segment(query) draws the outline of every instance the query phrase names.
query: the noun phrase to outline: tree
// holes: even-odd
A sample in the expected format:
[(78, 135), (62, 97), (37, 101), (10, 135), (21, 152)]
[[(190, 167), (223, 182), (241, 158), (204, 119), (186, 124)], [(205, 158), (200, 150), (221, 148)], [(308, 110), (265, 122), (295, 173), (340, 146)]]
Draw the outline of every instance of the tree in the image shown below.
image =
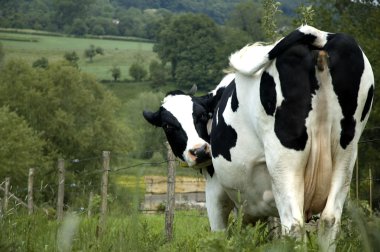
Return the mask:
[(58, 28), (62, 28), (66, 25), (71, 25), (76, 18), (79, 18), (84, 19), (87, 15), (89, 7), (93, 4), (93, 0), (54, 0), (53, 5), (55, 13), (54, 18), (55, 16), (55, 21), (58, 27)]
[(5, 54), (2, 43), (0, 41), (0, 65), (1, 65), (5, 56)]
[[(14, 112), (26, 120), (28, 124), (45, 142), (43, 153), (50, 160), (55, 160), (59, 157), (66, 159), (72, 159), (88, 157), (100, 157), (102, 151), (107, 150), (122, 153), (130, 148), (127, 144), (130, 134), (125, 125), (119, 122), (117, 113), (120, 107), (120, 101), (108, 91), (91, 76), (81, 72), (64, 61), (51, 64), (48, 69), (33, 68), (23, 61), (10, 61), (4, 67), (0, 76), (0, 106), (8, 106), (10, 111)], [(76, 178), (91, 181), (95, 178), (84, 176), (89, 172), (81, 173), (86, 170), (90, 171), (97, 166), (98, 159), (97, 158), (77, 165), (68, 163), (68, 168), (75, 169), (76, 173), (81, 175)]]
[(263, 41), (264, 37), (261, 25), (262, 21), (262, 14), (263, 12), (261, 7), (258, 3), (251, 1), (247, 2), (238, 3), (235, 8), (232, 10), (226, 23), (228, 26), (245, 32), (250, 35), (252, 41)]
[(87, 34), (88, 30), (88, 28), (86, 24), (83, 19), (76, 18), (73, 22), (73, 23), (71, 27), (71, 34), (79, 36), (83, 36), (83, 35)]
[(71, 51), (73, 52), (66, 52), (64, 55), (64, 59), (70, 63), (70, 65), (76, 68), (80, 67), (78, 65), (79, 57), (75, 51)]
[(112, 76), (115, 82), (119, 79), (121, 75), (121, 71), (119, 67), (115, 66), (113, 66), (110, 70)]
[(141, 81), (147, 74), (147, 72), (143, 66), (139, 63), (133, 63), (130, 68), (129, 71), (130, 76), (136, 81)]
[(149, 68), (150, 78), (153, 83), (153, 84), (157, 85), (162, 84), (165, 82), (166, 78), (166, 70), (162, 63), (161, 63), (156, 60), (152, 60), (149, 66)]
[(217, 45), (220, 39), (217, 27), (215, 23), (207, 16), (196, 14), (183, 14), (162, 22), (157, 37), (157, 41), (154, 47), (154, 51), (157, 52), (161, 60), (164, 64), (169, 62), (171, 67), (171, 73), (173, 78), (181, 85), (190, 85), (194, 83), (201, 87), (204, 87), (211, 84), (214, 86), (216, 77), (221, 73), (220, 69), (215, 69)]
[(84, 54), (86, 58), (88, 58), (90, 61), (91, 62), (93, 61), (93, 57), (94, 57), (98, 54), (102, 55), (104, 54), (104, 50), (100, 47), (96, 47), (96, 49), (94, 45), (89, 45), (91, 46), (87, 49), (86, 49)]
[(0, 108), (0, 137), (2, 140), (0, 155), (0, 178), (11, 177), (12, 181), (12, 185), (19, 186), (24, 186), (28, 176), (28, 168), (35, 167), (42, 173), (45, 171), (46, 167), (44, 163), (43, 153), (43, 149), (45, 146), (45, 142), (40, 138), (38, 133), (30, 127), (25, 120), (14, 112), (10, 111), (10, 107), (4, 106)]

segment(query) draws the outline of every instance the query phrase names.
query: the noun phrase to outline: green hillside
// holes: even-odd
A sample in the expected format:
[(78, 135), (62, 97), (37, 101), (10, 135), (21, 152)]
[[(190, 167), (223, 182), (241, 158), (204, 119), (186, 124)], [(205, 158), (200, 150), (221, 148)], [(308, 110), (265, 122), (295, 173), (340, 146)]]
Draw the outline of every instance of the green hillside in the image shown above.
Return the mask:
[[(156, 55), (152, 50), (153, 44), (145, 42), (87, 38), (81, 38), (61, 36), (54, 36), (10, 33), (0, 32), (0, 41), (3, 45), (5, 53), (5, 61), (14, 58), (20, 58), (25, 60), (30, 63), (42, 57), (46, 58), (51, 62), (62, 60), (65, 53), (75, 51), (79, 57), (79, 68), (84, 71), (95, 75), (98, 80), (108, 80), (113, 79), (109, 70), (114, 66), (117, 66), (121, 68), (122, 79), (129, 78), (128, 71), (130, 65), (137, 60), (142, 60), (147, 66), (152, 59), (156, 59)], [(84, 55), (84, 51), (91, 45), (103, 48), (105, 54), (95, 56), (93, 62), (89, 62)]]

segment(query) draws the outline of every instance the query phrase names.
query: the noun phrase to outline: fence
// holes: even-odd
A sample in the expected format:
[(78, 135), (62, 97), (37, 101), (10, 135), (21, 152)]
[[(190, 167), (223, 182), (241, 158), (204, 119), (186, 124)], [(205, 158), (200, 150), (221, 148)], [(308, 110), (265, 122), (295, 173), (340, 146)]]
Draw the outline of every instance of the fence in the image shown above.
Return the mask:
[[(101, 199), (100, 210), (100, 214), (98, 228), (99, 232), (98, 235), (102, 235), (104, 231), (108, 210), (107, 204), (108, 190), (108, 178), (110, 172), (115, 172), (127, 169), (141, 165), (152, 164), (167, 164), (167, 189), (164, 193), (166, 194), (166, 199), (161, 198), (160, 200), (166, 202), (165, 211), (165, 230), (168, 240), (172, 239), (172, 233), (175, 203), (181, 202), (180, 194), (175, 195), (176, 181), (175, 168), (177, 164), (169, 146), (167, 146), (168, 150), (166, 160), (154, 163), (142, 163), (120, 168), (110, 169), (110, 152), (103, 150), (102, 157), (102, 169), (94, 171), (101, 175), (100, 194)], [(12, 193), (10, 189), (11, 179), (7, 177), (0, 185), (0, 191), (3, 191), (4, 195), (0, 200), (0, 216), (8, 210), (9, 203), (9, 199), (13, 199), (18, 204), (28, 209), (28, 214), (30, 215), (37, 211), (49, 212), (46, 208), (35, 205), (33, 199), (33, 190), (35, 183), (34, 179), (35, 175), (35, 169), (30, 167), (29, 172), (27, 191), (26, 202)], [(58, 179), (56, 210), (56, 217), (58, 221), (62, 221), (64, 214), (64, 207), (65, 183), (66, 170), (65, 169), (65, 160), (59, 159), (57, 163)], [(355, 198), (359, 201), (359, 181), (369, 181), (369, 201), (370, 209), (373, 209), (373, 181), (380, 181), (380, 178), (373, 178), (371, 167), (368, 171), (369, 176), (366, 178), (359, 178), (359, 165), (357, 161), (355, 175), (352, 182), (355, 183)], [(154, 194), (154, 189), (151, 189), (158, 184), (157, 179), (152, 177), (145, 177), (145, 184), (146, 186), (145, 191), (149, 196), (149, 193)], [(184, 181), (184, 187), (189, 188), (195, 185), (198, 188), (204, 188), (204, 180), (196, 180), (194, 181)], [(92, 207), (94, 195), (92, 189), (89, 194), (88, 207), (87, 215), (92, 216)], [(198, 202), (204, 202), (204, 197), (198, 195), (194, 196), (199, 198)], [(80, 162), (80, 159), (72, 160), (72, 162), (76, 163)], [(199, 190), (200, 195), (204, 194), (204, 190)], [(182, 203), (186, 200), (182, 198)], [(101, 157), (95, 157), (98, 159)]]
[[(165, 230), (168, 240), (171, 240), (173, 236), (172, 230), (173, 230), (175, 202), (175, 171), (177, 163), (168, 143), (167, 146), (167, 160), (163, 162), (168, 163), (167, 178), (167, 193), (165, 215)], [(31, 215), (37, 210), (41, 210), (47, 212), (47, 208), (41, 208), (35, 205), (33, 201), (33, 189), (35, 169), (30, 167), (29, 171), (27, 193), (26, 200), (27, 198), (27, 203), (17, 196), (10, 192), (10, 177), (5, 178), (5, 181), (0, 184), (0, 190), (4, 192), (3, 202), (1, 197), (0, 200), (0, 218), (8, 209), (9, 203), (9, 199), (13, 199), (20, 205), (28, 209), (28, 214)], [(101, 174), (102, 176), (100, 188), (101, 193), (100, 194), (101, 198), (99, 222), (98, 224), (97, 233), (100, 237), (104, 233), (108, 210), (107, 202), (108, 194), (108, 179), (110, 171), (116, 171), (128, 168), (127, 167), (110, 170), (110, 151), (103, 151), (102, 156), (102, 167)], [(56, 217), (58, 221), (62, 221), (64, 217), (65, 176), (66, 174), (65, 165), (65, 160), (59, 159), (57, 163), (58, 177), (57, 199), (56, 210)], [(91, 212), (93, 200), (93, 191), (90, 192), (88, 207), (88, 216), (91, 216)], [(78, 162), (78, 160), (74, 160), (74, 162)]]

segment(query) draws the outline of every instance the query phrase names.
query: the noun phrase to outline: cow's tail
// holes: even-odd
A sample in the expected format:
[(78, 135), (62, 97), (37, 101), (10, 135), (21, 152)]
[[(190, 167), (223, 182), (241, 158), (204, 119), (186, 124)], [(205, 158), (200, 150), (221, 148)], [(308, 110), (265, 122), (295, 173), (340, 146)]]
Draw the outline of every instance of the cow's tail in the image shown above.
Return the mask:
[(317, 48), (323, 48), (327, 42), (327, 38), (329, 33), (317, 29), (311, 26), (303, 25), (296, 30), (291, 33), (274, 44), (269, 46), (265, 46), (261, 44), (256, 44), (244, 47), (244, 48), (230, 56), (230, 65), (237, 71), (246, 75), (250, 75), (254, 74), (258, 71), (264, 67), (283, 52), (289, 48), (294, 44), (299, 43), (311, 45)]

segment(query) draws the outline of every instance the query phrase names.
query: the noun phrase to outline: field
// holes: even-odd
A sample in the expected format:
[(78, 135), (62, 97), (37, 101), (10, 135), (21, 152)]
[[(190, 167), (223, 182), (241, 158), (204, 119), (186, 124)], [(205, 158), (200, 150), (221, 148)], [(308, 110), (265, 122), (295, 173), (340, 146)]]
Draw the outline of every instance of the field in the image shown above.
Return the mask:
[[(96, 39), (55, 36), (10, 33), (0, 32), (0, 41), (3, 45), (5, 52), (5, 61), (14, 58), (21, 58), (31, 63), (40, 58), (45, 57), (51, 62), (62, 60), (65, 53), (75, 51), (79, 57), (79, 67), (84, 71), (95, 75), (98, 80), (111, 80), (112, 76), (109, 70), (114, 66), (120, 67), (121, 71), (121, 79), (129, 78), (128, 72), (129, 66), (137, 60), (142, 60), (144, 64), (148, 65), (152, 59), (156, 59), (156, 55), (152, 52), (153, 43), (130, 41), (116, 40)], [(95, 56), (94, 61), (90, 62), (84, 56), (84, 51), (91, 45), (103, 48), (105, 54)]]

